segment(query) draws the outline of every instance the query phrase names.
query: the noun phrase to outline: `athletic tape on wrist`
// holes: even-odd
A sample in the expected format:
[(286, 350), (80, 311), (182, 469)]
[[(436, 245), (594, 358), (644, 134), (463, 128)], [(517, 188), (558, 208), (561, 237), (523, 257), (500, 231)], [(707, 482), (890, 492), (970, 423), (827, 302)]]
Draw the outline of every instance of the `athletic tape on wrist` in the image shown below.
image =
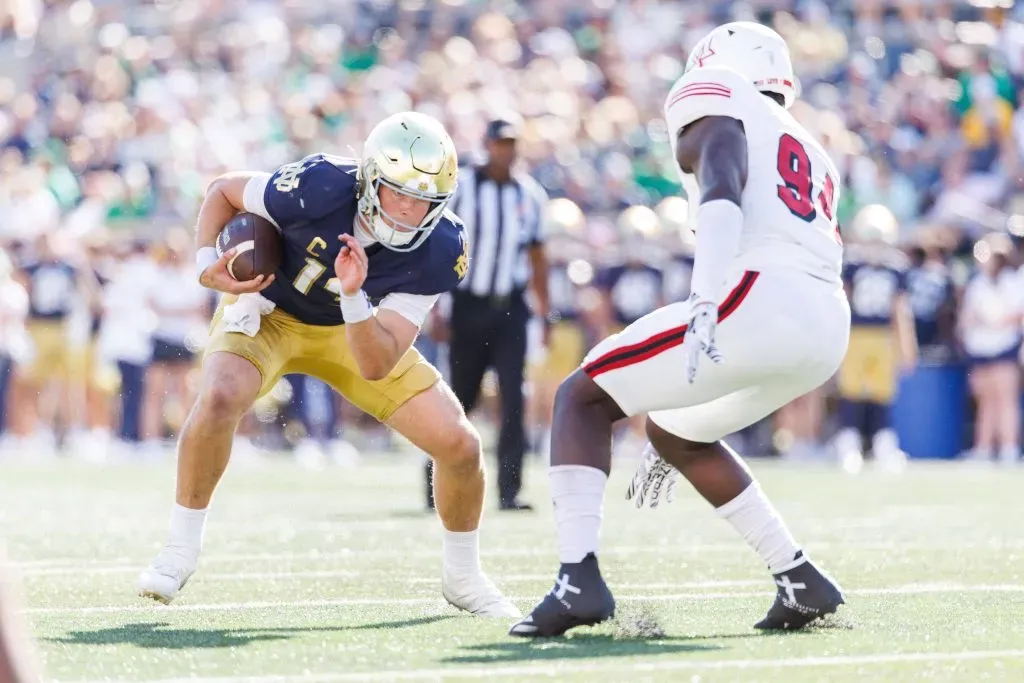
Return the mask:
[(344, 294), (340, 295), (340, 307), (345, 323), (358, 323), (369, 319), (372, 315), (372, 307), (366, 294), (363, 290), (359, 290), (359, 292), (351, 297)]
[(216, 248), (211, 246), (208, 246), (197, 249), (196, 256), (197, 279), (200, 279), (204, 271), (216, 262), (219, 258)]

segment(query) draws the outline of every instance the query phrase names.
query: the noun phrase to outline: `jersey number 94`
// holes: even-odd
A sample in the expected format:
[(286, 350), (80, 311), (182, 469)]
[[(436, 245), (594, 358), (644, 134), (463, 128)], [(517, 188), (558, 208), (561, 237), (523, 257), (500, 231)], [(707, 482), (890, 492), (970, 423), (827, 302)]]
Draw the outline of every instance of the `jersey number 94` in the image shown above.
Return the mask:
[[(777, 190), (779, 198), (792, 214), (809, 223), (817, 219), (817, 210), (813, 198), (813, 178), (810, 159), (803, 144), (789, 133), (782, 135), (779, 142), (777, 161), (778, 171), (785, 184), (779, 184)], [(826, 174), (823, 187), (817, 196), (817, 203), (826, 218), (831, 222), (833, 218), (833, 208), (835, 187), (833, 178)]]

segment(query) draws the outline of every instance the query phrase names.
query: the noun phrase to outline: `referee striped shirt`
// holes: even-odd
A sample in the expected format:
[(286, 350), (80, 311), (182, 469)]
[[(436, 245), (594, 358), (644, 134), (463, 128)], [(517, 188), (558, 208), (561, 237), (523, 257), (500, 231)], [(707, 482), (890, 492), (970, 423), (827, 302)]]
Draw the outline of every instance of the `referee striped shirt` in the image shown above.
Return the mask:
[(460, 170), (460, 181), (454, 203), (454, 211), (464, 223), (470, 247), (470, 267), (467, 277), (459, 284), (459, 289), (480, 297), (503, 297), (526, 288), (531, 275), (528, 248), (544, 242), (543, 216), (547, 200), (546, 192), (533, 178), (525, 174), (514, 174), (508, 182), (499, 184), (485, 175), (483, 168), (471, 166)]

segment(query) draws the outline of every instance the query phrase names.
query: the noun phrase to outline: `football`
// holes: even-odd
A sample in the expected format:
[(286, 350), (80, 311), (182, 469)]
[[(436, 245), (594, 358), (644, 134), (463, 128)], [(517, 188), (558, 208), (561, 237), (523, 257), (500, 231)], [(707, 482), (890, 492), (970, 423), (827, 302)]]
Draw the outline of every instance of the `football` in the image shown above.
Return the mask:
[(269, 276), (277, 270), (281, 263), (283, 255), (283, 241), (276, 227), (267, 219), (252, 213), (243, 212), (236, 215), (223, 227), (216, 241), (216, 247), (218, 256), (233, 248), (237, 248), (237, 252), (227, 265), (228, 271), (234, 279), (241, 281), (251, 280), (259, 275)]

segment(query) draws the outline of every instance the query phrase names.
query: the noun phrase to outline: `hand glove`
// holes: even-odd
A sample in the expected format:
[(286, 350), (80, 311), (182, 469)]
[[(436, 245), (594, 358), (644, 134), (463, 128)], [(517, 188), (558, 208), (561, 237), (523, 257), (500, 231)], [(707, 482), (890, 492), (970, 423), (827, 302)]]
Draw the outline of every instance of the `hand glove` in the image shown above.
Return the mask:
[(643, 507), (645, 501), (649, 501), (649, 505), (652, 509), (657, 507), (664, 491), (666, 501), (670, 503), (674, 500), (674, 492), (679, 472), (659, 456), (652, 445), (648, 444), (644, 451), (642, 460), (635, 473), (627, 491), (627, 500), (636, 498), (636, 505), (638, 509)]
[(723, 359), (715, 344), (715, 336), (718, 319), (718, 309), (715, 303), (708, 301), (698, 301), (694, 297), (691, 312), (691, 317), (683, 343), (683, 347), (686, 378), (689, 383), (694, 383), (700, 357), (702, 353), (706, 354), (714, 363), (719, 364)]

